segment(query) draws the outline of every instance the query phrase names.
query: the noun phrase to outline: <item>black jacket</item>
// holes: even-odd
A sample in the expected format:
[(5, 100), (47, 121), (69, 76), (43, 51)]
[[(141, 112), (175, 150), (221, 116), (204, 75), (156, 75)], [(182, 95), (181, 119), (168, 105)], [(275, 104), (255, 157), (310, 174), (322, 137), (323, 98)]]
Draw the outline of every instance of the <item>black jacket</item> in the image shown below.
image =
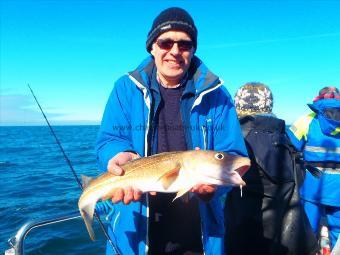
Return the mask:
[(228, 255), (269, 254), (292, 254), (296, 255), (315, 254), (318, 248), (317, 242), (304, 212), (301, 206), (296, 182), (297, 170), (295, 163), (295, 154), (285, 131), (285, 121), (271, 116), (247, 116), (239, 120), (241, 125), (252, 166), (243, 178), (247, 184), (244, 188), (242, 198), (239, 189), (235, 188), (227, 195), (225, 211), (226, 233), (225, 243)]

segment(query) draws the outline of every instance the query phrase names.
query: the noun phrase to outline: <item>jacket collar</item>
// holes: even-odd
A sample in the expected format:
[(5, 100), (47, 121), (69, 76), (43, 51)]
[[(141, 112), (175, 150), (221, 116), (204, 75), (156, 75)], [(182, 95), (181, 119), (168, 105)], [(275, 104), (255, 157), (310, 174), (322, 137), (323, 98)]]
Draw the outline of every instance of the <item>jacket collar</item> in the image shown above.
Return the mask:
[(323, 111), (324, 109), (329, 108), (340, 108), (340, 100), (336, 99), (321, 99), (323, 100), (319, 100), (311, 104), (308, 104), (309, 108), (314, 112), (318, 114), (319, 113)]
[(333, 136), (340, 137), (340, 121), (336, 119), (334, 119), (327, 115), (326, 111), (330, 108), (334, 108), (334, 110), (338, 110), (339, 112), (340, 106), (340, 100), (336, 99), (322, 99), (324, 100), (319, 100), (315, 102), (312, 104), (308, 104), (309, 107), (317, 114), (317, 118), (321, 129), (324, 134)]
[(267, 132), (276, 132), (283, 133), (285, 130), (285, 121), (276, 117), (275, 115), (263, 115), (257, 114), (259, 115), (247, 115), (240, 118), (239, 120), (242, 130), (243, 136), (246, 137), (251, 130), (255, 130)]

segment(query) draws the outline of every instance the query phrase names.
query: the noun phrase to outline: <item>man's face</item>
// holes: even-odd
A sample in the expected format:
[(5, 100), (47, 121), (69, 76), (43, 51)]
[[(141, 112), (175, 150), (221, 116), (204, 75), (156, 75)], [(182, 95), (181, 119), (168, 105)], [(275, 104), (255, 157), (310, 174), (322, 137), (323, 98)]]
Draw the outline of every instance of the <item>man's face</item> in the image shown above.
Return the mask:
[[(194, 48), (189, 46), (192, 45), (191, 39), (185, 32), (177, 31), (169, 31), (160, 35), (157, 39), (153, 44), (152, 48), (151, 53), (154, 57), (159, 77), (164, 85), (177, 85), (186, 73), (190, 65), (194, 52)], [(176, 42), (178, 43), (171, 43)]]

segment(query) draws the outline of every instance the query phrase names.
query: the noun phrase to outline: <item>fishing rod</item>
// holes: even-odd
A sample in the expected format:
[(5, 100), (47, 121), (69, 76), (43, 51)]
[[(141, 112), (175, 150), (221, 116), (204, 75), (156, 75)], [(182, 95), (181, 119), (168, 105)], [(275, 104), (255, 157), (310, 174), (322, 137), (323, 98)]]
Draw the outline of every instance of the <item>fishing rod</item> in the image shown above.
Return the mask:
[[(83, 187), (73, 167), (62, 146), (51, 125), (50, 124), (42, 108), (29, 84), (27, 84), (35, 100), (51, 132), (55, 139), (55, 140), (59, 147), (68, 165), (69, 166), (76, 181), (81, 190), (83, 191)], [(119, 255), (120, 255), (117, 248), (116, 247), (113, 243), (106, 230), (99, 216), (95, 209), (94, 214), (95, 218), (97, 219), (102, 230), (107, 240), (110, 244), (113, 250), (114, 254)]]

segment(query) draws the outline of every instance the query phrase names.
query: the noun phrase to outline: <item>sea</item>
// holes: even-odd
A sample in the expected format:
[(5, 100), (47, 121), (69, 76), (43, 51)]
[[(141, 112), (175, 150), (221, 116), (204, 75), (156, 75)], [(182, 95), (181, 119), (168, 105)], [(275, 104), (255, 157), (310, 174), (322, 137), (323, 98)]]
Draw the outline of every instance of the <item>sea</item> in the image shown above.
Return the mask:
[[(30, 221), (39, 221), (52, 219), (78, 212), (77, 204), (81, 191), (61, 151), (47, 126), (35, 126), (5, 127), (1, 126), (0, 131), (0, 255), (4, 254), (10, 247), (7, 242), (10, 237), (14, 236), (23, 224)], [(79, 218), (55, 224), (48, 225), (33, 229), (28, 234), (24, 242), (25, 254), (64, 255), (83, 254), (105, 254), (106, 240), (98, 224), (95, 223), (96, 240), (91, 242), (83, 220)], [(95, 176), (100, 174), (97, 168), (94, 146), (99, 126), (54, 126), (53, 128), (78, 177), (82, 175)], [(105, 218), (102, 218), (106, 225)]]

